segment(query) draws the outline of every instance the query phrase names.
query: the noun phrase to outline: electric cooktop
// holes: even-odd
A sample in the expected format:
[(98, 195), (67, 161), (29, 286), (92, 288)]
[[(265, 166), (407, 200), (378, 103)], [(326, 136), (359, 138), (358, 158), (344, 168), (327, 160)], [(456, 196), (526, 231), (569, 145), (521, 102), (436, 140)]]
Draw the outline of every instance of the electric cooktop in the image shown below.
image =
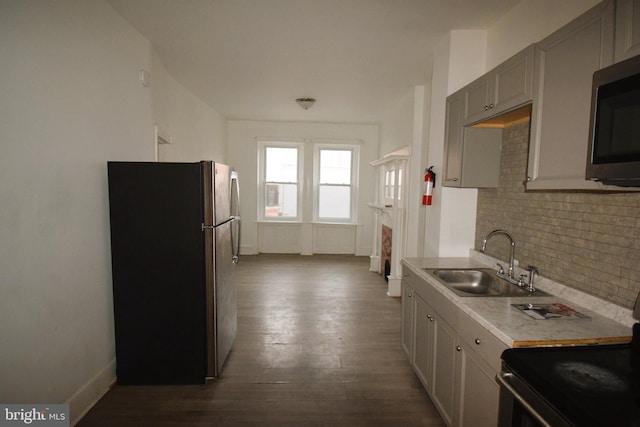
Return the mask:
[(506, 350), (502, 356), (504, 362), (519, 378), (523, 380), (574, 426), (640, 426), (640, 353), (635, 348), (635, 344), (544, 348), (522, 348)]

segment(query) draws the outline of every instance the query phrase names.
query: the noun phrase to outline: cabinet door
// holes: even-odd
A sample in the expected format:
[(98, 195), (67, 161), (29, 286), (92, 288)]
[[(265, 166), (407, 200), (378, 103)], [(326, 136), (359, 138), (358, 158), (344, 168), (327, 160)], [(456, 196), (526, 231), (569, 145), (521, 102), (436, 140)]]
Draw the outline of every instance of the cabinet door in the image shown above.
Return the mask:
[(460, 187), (483, 188), (498, 187), (500, 168), (500, 159), (502, 139), (502, 129), (490, 128), (482, 128), (464, 127), (463, 132), (464, 136), (462, 154), (462, 163), (460, 183)]
[(541, 42), (536, 47), (534, 82), (534, 96), (532, 112), (527, 185), (527, 189), (599, 189), (598, 184), (585, 179), (588, 143), (592, 77), (595, 71), (613, 63), (613, 40), (614, 6), (612, 1), (605, 1), (579, 17)]
[(462, 89), (464, 104), (464, 110), (463, 125), (471, 125), (501, 114), (517, 107), (531, 102), (533, 95), (534, 45), (531, 45)]
[(486, 74), (464, 88), (464, 124), (473, 123), (478, 121), (492, 114), (488, 111), (494, 107), (493, 90), (493, 74)]
[(415, 327), (414, 366), (414, 370), (428, 392), (430, 392), (432, 385), (431, 385), (433, 354), (434, 341), (433, 340), (433, 333), (434, 311), (417, 293), (414, 297), (415, 309)]
[(455, 187), (460, 186), (461, 180), (462, 154), (463, 135), (462, 116), (464, 107), (462, 93), (458, 92), (448, 97), (446, 103), (445, 145), (444, 149), (443, 174), (442, 184), (445, 186), (451, 186)]
[(495, 427), (498, 423), (499, 386), (494, 379), (495, 373), (485, 367), (480, 357), (469, 347), (462, 343), (460, 347), (460, 374), (459, 409), (457, 425), (461, 427)]
[(640, 54), (640, 0), (617, 0), (616, 8), (615, 47), (615, 61), (618, 62)]
[(402, 323), (401, 327), (402, 339), (402, 346), (410, 362), (413, 363), (413, 348), (414, 314), (414, 290), (410, 285), (407, 275), (402, 280)]
[(438, 316), (433, 319), (433, 373), (432, 396), (433, 401), (439, 410), (444, 420), (447, 425), (452, 425), (457, 391), (456, 383), (454, 380), (456, 376), (456, 363), (458, 355), (457, 349), (458, 341), (456, 331)]
[(493, 72), (493, 78), (494, 86), (492, 95), (493, 101), (493, 106), (490, 110), (493, 115), (502, 113), (529, 102), (533, 99), (534, 45), (531, 45), (497, 67)]

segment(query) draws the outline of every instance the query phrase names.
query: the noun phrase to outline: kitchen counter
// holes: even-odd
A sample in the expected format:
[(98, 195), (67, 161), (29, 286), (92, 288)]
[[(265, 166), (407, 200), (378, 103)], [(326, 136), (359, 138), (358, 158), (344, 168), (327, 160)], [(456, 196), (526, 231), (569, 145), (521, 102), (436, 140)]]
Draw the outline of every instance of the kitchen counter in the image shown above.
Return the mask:
[[(544, 279), (535, 286), (553, 295), (534, 297), (460, 297), (422, 269), (455, 268), (492, 268), (491, 258), (483, 255), (467, 258), (404, 258), (401, 263), (431, 285), (446, 298), (454, 303), (461, 310), (488, 330), (510, 348), (521, 347), (625, 343), (631, 341), (632, 330), (627, 317), (627, 309), (614, 310), (613, 319), (574, 302), (575, 298), (567, 299), (559, 296), (571, 296), (571, 291), (557, 286), (543, 285)], [(554, 319), (536, 320), (511, 305), (524, 303), (546, 304), (561, 303), (589, 317), (588, 318), (570, 319)]]

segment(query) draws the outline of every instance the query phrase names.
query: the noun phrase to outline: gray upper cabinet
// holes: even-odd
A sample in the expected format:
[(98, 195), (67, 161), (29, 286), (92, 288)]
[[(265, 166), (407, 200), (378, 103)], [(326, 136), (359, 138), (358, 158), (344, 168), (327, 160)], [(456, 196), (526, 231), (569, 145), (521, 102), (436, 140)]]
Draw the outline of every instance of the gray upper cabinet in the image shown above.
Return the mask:
[(470, 84), (462, 90), (465, 108), (463, 124), (467, 125), (483, 121), (490, 117), (495, 116), (531, 101), (533, 94), (534, 46), (531, 45)]
[(463, 132), (462, 118), (464, 106), (462, 92), (456, 92), (448, 97), (446, 103), (445, 144), (444, 151), (443, 174), (442, 182), (444, 186), (460, 186), (461, 180)]
[(617, 0), (616, 6), (615, 53), (615, 61), (618, 62), (640, 54), (640, 0)]
[(592, 77), (595, 71), (613, 63), (614, 47), (614, 28), (615, 10), (613, 1), (604, 1), (536, 45), (535, 52), (534, 95), (532, 111), (527, 185), (527, 189), (565, 189), (592, 190), (601, 189), (603, 185), (585, 179), (585, 170), (587, 157)]
[(463, 92), (458, 92), (447, 98), (446, 111), (445, 147), (442, 185), (449, 187), (485, 188), (497, 187), (498, 183), (502, 130), (497, 128), (475, 128), (462, 126)]

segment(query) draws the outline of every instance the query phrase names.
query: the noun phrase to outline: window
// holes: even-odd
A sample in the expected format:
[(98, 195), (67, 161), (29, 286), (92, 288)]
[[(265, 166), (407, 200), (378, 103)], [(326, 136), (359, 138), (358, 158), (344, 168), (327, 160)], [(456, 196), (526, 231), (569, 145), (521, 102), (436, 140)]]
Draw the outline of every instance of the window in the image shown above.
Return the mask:
[[(389, 166), (389, 167), (385, 169), (384, 178), (384, 200), (385, 204), (392, 204), (395, 202), (396, 192), (396, 188), (398, 192), (398, 200), (401, 200), (402, 196), (402, 177), (403, 169), (399, 167), (396, 171), (396, 166)], [(396, 179), (396, 173), (397, 171), (397, 187), (395, 181)]]
[(315, 219), (319, 221), (340, 222), (352, 222), (354, 218), (355, 204), (355, 183), (357, 179), (357, 147), (336, 145), (330, 146), (317, 145), (315, 151), (316, 174)]
[(264, 191), (261, 206), (263, 219), (297, 220), (299, 216), (300, 168), (301, 148), (294, 144), (268, 144), (260, 144), (260, 164), (263, 172), (262, 177)]
[[(355, 219), (355, 203), (357, 188), (357, 169), (360, 146), (334, 143), (314, 144), (314, 149), (305, 156), (303, 143), (287, 142), (272, 142), (260, 141), (259, 146), (259, 195), (258, 206), (260, 219), (266, 221), (313, 221), (344, 223), (353, 223)], [(303, 174), (305, 170), (313, 171), (313, 174)], [(307, 182), (302, 178), (307, 175)]]

